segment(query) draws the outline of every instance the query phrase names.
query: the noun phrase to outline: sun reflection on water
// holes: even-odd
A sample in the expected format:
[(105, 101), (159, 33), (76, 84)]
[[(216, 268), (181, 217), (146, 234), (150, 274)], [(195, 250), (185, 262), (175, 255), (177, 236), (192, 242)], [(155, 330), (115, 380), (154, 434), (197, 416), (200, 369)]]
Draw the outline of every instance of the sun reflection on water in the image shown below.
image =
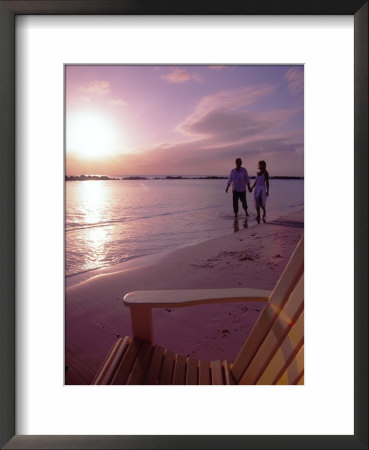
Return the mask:
[(107, 192), (106, 187), (102, 181), (83, 181), (81, 187), (80, 192), (81, 212), (83, 217), (86, 225), (91, 224), (98, 223), (104, 219), (102, 212), (106, 206), (106, 204), (109, 200), (107, 197)]
[[(85, 226), (86, 225), (98, 224), (107, 220), (104, 213), (109, 202), (106, 186), (103, 182), (97, 181), (84, 181), (80, 191), (81, 211)], [(84, 243), (89, 250), (87, 266), (89, 270), (104, 263), (108, 250), (108, 245), (111, 240), (111, 227), (98, 227), (85, 228), (84, 232)]]
[(90, 252), (89, 257), (90, 261), (89, 268), (92, 269), (97, 266), (100, 266), (101, 263), (104, 263), (108, 248), (107, 249), (107, 245), (109, 241), (108, 236), (108, 231), (106, 228), (97, 228), (90, 228), (86, 230), (85, 237), (85, 242), (88, 247)]

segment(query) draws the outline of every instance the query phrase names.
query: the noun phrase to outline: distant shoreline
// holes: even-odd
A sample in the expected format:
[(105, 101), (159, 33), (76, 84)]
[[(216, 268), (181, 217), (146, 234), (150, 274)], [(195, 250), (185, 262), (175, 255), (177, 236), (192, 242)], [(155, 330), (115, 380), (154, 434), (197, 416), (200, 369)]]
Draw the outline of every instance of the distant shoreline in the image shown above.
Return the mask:
[[(89, 175), (70, 176), (66, 175), (65, 177), (65, 181), (118, 181), (124, 180), (125, 181), (137, 181), (152, 180), (204, 180), (225, 179), (229, 178), (226, 176), (173, 176), (169, 175), (165, 176), (160, 176), (144, 177), (140, 176), (116, 177)], [(304, 177), (294, 176), (270, 176), (269, 178), (272, 180), (280, 179), (283, 180), (299, 180), (304, 179)], [(250, 176), (249, 179), (255, 179), (255, 176)]]

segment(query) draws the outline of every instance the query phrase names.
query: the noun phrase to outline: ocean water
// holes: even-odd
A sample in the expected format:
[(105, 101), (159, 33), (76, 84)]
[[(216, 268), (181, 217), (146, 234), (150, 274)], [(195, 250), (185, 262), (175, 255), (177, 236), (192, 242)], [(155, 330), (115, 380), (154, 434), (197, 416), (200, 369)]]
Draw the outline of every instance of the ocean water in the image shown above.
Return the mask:
[[(222, 179), (209, 180), (189, 179), (176, 180), (154, 179), (143, 180), (72, 181), (66, 182), (65, 240), (66, 244), (66, 275), (69, 285), (83, 273), (86, 279), (96, 269), (119, 267), (132, 260), (151, 255), (156, 255), (223, 235), (236, 232), (245, 227), (257, 226), (253, 194), (246, 193), (250, 216), (246, 223), (241, 205), (238, 220), (233, 217), (231, 189), (227, 195), (225, 189), (228, 180)], [(267, 220), (272, 220), (302, 207), (304, 203), (304, 180), (275, 180), (271, 179), (270, 184), (270, 195), (267, 201)]]

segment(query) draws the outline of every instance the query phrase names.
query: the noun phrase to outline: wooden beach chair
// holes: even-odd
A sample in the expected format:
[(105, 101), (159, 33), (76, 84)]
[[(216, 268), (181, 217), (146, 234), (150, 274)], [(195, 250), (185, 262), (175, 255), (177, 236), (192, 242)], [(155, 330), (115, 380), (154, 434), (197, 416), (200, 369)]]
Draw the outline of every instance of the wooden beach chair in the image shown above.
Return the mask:
[[(133, 337), (120, 338), (113, 346), (91, 384), (206, 384), (260, 384), (264, 385), (279, 384), (304, 384), (304, 242), (302, 238), (272, 292), (252, 289), (212, 289), (168, 291), (140, 291), (129, 293), (124, 297), (123, 303), (130, 308)], [(240, 301), (265, 301), (266, 305), (233, 363), (219, 360), (209, 362), (195, 359), (173, 352), (153, 343), (152, 308), (172, 308), (222, 302), (237, 302)]]

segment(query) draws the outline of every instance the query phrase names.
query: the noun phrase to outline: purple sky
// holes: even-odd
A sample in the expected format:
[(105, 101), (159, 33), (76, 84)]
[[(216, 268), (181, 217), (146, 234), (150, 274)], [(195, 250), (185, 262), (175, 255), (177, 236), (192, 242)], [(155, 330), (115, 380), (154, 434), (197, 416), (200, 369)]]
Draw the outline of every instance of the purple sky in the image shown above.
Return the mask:
[(115, 66), (66, 66), (66, 174), (139, 175), (228, 175), (236, 157), (241, 157), (250, 174), (255, 174), (257, 161), (262, 159), (266, 161), (270, 175), (289, 175), (304, 176), (304, 85), (303, 66)]

